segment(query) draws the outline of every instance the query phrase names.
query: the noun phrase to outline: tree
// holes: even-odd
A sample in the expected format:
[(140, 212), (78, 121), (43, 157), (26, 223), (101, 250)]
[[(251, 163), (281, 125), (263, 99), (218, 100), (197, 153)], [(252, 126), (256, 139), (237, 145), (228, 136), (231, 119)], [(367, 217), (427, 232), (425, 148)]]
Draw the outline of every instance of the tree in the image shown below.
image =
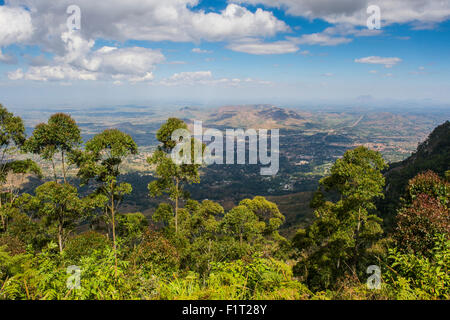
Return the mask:
[[(41, 171), (38, 165), (33, 161), (29, 159), (25, 160), (17, 160), (12, 157), (22, 151), (26, 140), (24, 123), (21, 118), (15, 116), (0, 104), (0, 189), (0, 215), (2, 223), (1, 228), (6, 231), (8, 217), (10, 214), (10, 207), (15, 198), (15, 193), (23, 182), (22, 178), (27, 174), (34, 174), (41, 175)], [(7, 201), (9, 206), (5, 207)]]
[(219, 217), (223, 215), (224, 211), (223, 207), (219, 204), (209, 200), (205, 200), (200, 203), (193, 200), (188, 200), (183, 210), (184, 218), (181, 224), (181, 234), (186, 240), (186, 246), (181, 250), (183, 261), (191, 270), (194, 270), (204, 277), (211, 271), (211, 263), (215, 261), (220, 261), (226, 258), (228, 252), (221, 247), (220, 242), (220, 226)]
[(251, 243), (260, 237), (265, 228), (264, 222), (259, 221), (258, 217), (253, 213), (250, 209), (243, 205), (239, 205), (228, 212), (224, 217), (222, 223), (222, 230), (239, 240), (241, 247), (244, 245), (244, 240), (245, 240)]
[[(187, 130), (187, 125), (181, 120), (175, 118), (171, 118), (165, 123), (164, 123), (158, 131), (156, 136), (160, 144), (152, 156), (146, 160), (151, 166), (156, 166), (155, 173), (157, 180), (151, 182), (148, 186), (150, 196), (155, 197), (160, 196), (164, 193), (168, 194), (170, 199), (174, 202), (175, 220), (175, 233), (178, 233), (179, 198), (187, 199), (188, 195), (184, 190), (184, 184), (199, 183), (200, 181), (198, 169), (201, 165), (195, 164), (193, 156), (191, 164), (176, 164), (170, 156), (172, 152), (178, 143), (183, 143), (183, 141), (176, 141), (172, 140), (172, 136), (173, 132), (179, 129), (183, 129)], [(193, 138), (191, 142), (191, 152), (194, 153), (196, 141)]]
[[(318, 219), (306, 230), (300, 229), (294, 239), (294, 244), (301, 252), (302, 256), (295, 268), (296, 273), (304, 277), (312, 288), (325, 288), (336, 282), (337, 278), (349, 271), (356, 275), (358, 271), (358, 263), (372, 243), (376, 241), (382, 233), (381, 219), (369, 212), (375, 209), (374, 200), (383, 196), (384, 178), (381, 171), (387, 166), (379, 153), (363, 147), (359, 147), (355, 149), (347, 151), (342, 158), (337, 160), (331, 169), (331, 174), (320, 181), (320, 186), (311, 204)], [(339, 199), (335, 202), (325, 199), (326, 195)]]
[(116, 218), (117, 222), (117, 234), (121, 237), (127, 239), (131, 242), (137, 239), (140, 239), (144, 232), (148, 227), (148, 221), (141, 212), (136, 213), (118, 214)]
[(82, 183), (86, 183), (94, 179), (98, 183), (97, 187), (96, 194), (105, 197), (107, 204), (105, 207), (105, 213), (111, 225), (113, 241), (113, 248), (117, 267), (116, 229), (115, 220), (116, 212), (124, 196), (132, 192), (132, 186), (127, 183), (118, 183), (118, 177), (120, 174), (120, 167), (124, 159), (129, 156), (138, 153), (138, 148), (131, 136), (116, 129), (108, 129), (95, 136), (86, 143), (85, 152), (77, 151), (73, 156), (73, 160), (79, 167), (78, 176), (82, 178)]
[(428, 256), (434, 244), (436, 236), (441, 235), (450, 236), (450, 212), (449, 208), (450, 200), (450, 183), (440, 179), (438, 175), (431, 171), (427, 171), (419, 174), (409, 181), (406, 195), (403, 207), (398, 211), (397, 220), (397, 225), (393, 236), (397, 243), (397, 247), (406, 252), (411, 251), (414, 253)]
[(55, 182), (48, 182), (36, 188), (36, 197), (38, 208), (38, 215), (43, 218), (45, 224), (56, 227), (58, 242), (60, 253), (63, 251), (65, 240), (67, 238), (68, 234), (75, 226), (75, 222), (81, 218), (85, 212), (85, 206), (82, 200), (79, 198), (77, 189), (69, 184), (59, 184)]
[(267, 200), (263, 196), (258, 196), (253, 199), (246, 199), (241, 201), (239, 205), (245, 206), (253, 212), (259, 219), (261, 221), (265, 223), (264, 235), (268, 236), (272, 236), (276, 239), (280, 239), (281, 237), (278, 232), (279, 227), (282, 225), (285, 220), (284, 216), (279, 210), (276, 204)]
[(58, 113), (51, 116), (47, 124), (43, 123), (37, 125), (32, 135), (26, 143), (26, 150), (34, 154), (38, 154), (45, 160), (51, 161), (52, 165), (54, 178), (55, 182), (58, 182), (55, 163), (55, 158), (56, 154), (60, 154), (61, 160), (63, 179), (64, 183), (67, 183), (67, 165), (66, 160), (68, 155), (74, 151), (82, 142), (80, 131), (75, 121), (68, 114)]

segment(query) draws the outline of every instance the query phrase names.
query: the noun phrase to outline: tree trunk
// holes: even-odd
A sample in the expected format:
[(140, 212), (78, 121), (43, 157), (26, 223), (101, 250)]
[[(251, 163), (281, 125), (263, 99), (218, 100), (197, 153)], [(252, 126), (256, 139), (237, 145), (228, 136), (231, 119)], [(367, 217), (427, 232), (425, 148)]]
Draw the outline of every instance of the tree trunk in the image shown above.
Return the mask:
[(179, 194), (178, 196), (179, 185), (179, 181), (177, 178), (176, 183), (176, 187), (175, 204), (175, 232), (177, 235), (178, 231), (178, 200)]
[(112, 224), (113, 244), (113, 248), (115, 260), (115, 277), (117, 277), (117, 270), (118, 266), (117, 255), (116, 243), (115, 226), (115, 217), (114, 198), (114, 191), (113, 182), (111, 185), (111, 210)]
[[(6, 218), (2, 215), (4, 214), (0, 214), (0, 218), (1, 216), (3, 230), (6, 231), (6, 225), (5, 220)], [(1, 194), (0, 197), (0, 208), (2, 207), (2, 203)]]
[(66, 180), (66, 176), (65, 163), (64, 150), (62, 153), (62, 167), (64, 182), (64, 183), (68, 182)]
[(361, 224), (361, 208), (359, 208), (358, 211), (358, 219), (357, 228), (355, 234), (355, 241), (354, 252), (353, 267), (354, 269), (353, 271), (356, 275), (358, 260), (358, 254), (359, 236)]
[(61, 221), (58, 227), (58, 240), (60, 253), (61, 255), (63, 250), (62, 239), (62, 224)]
[(51, 159), (53, 171), (54, 177), (55, 182), (58, 183), (57, 178), (55, 166), (54, 160), (53, 158)]

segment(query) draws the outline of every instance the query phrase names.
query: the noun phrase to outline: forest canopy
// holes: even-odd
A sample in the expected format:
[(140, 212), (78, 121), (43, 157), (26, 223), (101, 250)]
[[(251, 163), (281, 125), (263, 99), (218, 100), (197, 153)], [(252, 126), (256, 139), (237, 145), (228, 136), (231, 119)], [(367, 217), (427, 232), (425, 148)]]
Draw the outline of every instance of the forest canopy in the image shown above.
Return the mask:
[[(125, 212), (120, 209), (124, 199), (132, 193), (133, 185), (120, 180), (124, 159), (139, 152), (137, 144), (130, 135), (116, 129), (105, 130), (83, 143), (77, 123), (70, 115), (59, 113), (51, 116), (47, 123), (38, 124), (30, 137), (26, 136), (23, 121), (0, 104), (0, 144), (2, 155), (0, 163), (0, 299), (25, 300), (50, 299), (166, 299), (401, 299), (450, 299), (450, 219), (449, 122), (438, 128), (418, 150), (411, 160), (390, 168), (402, 166), (404, 171), (386, 171), (388, 166), (380, 153), (361, 146), (347, 152), (333, 164), (329, 174), (322, 179), (311, 203), (316, 218), (307, 228), (299, 228), (293, 238), (282, 237), (279, 230), (286, 218), (276, 204), (261, 196), (244, 199), (228, 211), (218, 203), (207, 199), (200, 201), (191, 199), (185, 187), (200, 181), (201, 166), (197, 164), (175, 164), (169, 154), (177, 143), (169, 138), (174, 130), (187, 127), (183, 120), (172, 118), (162, 125), (156, 136), (160, 146), (146, 161), (153, 170), (155, 179), (148, 186), (148, 197), (157, 198), (161, 201), (149, 220), (141, 212)], [(19, 185), (12, 186), (6, 182), (11, 176), (23, 178), (32, 175), (43, 181), (33, 192), (25, 193)], [(52, 164), (52, 177), (44, 177), (38, 164), (27, 157), (32, 154)], [(368, 270), (380, 270), (380, 278), (368, 284)], [(68, 176), (68, 167), (76, 168), (76, 180)], [(390, 224), (384, 223), (382, 217), (388, 217)]]

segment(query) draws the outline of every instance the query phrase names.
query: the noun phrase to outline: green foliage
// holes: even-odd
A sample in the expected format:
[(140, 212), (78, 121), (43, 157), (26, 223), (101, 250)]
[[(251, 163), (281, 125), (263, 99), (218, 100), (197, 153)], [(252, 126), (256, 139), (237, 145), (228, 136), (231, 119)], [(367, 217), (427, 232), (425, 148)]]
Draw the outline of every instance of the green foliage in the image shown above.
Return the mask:
[(250, 210), (257, 216), (260, 222), (265, 222), (264, 235), (269, 235), (276, 239), (280, 239), (280, 234), (279, 236), (278, 230), (285, 220), (285, 217), (281, 213), (278, 208), (276, 204), (267, 200), (264, 197), (258, 196), (251, 200), (247, 199), (240, 201), (240, 206), (245, 206)]
[(142, 242), (135, 248), (130, 258), (132, 267), (136, 269), (140, 269), (145, 277), (149, 278), (155, 275), (159, 275), (170, 276), (177, 272), (180, 264), (180, 257), (175, 247), (165, 238), (159, 233), (149, 229), (144, 235)]
[(437, 174), (430, 170), (419, 174), (409, 181), (407, 189), (407, 193), (405, 201), (407, 205), (411, 203), (419, 196), (425, 194), (440, 201), (442, 205), (448, 207), (450, 203), (450, 183), (447, 182), (441, 179)]
[[(320, 188), (312, 203), (316, 210), (317, 220), (305, 230), (300, 229), (294, 239), (294, 245), (299, 251), (300, 260), (295, 267), (295, 273), (303, 278), (311, 289), (326, 289), (335, 285), (339, 279), (349, 273), (356, 274), (362, 271), (359, 267), (367, 255), (367, 250), (382, 235), (381, 219), (368, 212), (375, 209), (374, 199), (383, 195), (384, 178), (380, 171), (387, 166), (380, 154), (362, 147), (358, 147), (354, 150), (347, 151), (342, 159), (338, 159), (331, 169), (331, 174), (320, 181)], [(325, 201), (324, 191), (333, 192), (341, 198), (337, 202)]]
[(78, 235), (69, 239), (64, 249), (64, 258), (73, 263), (78, 263), (83, 257), (92, 255), (96, 251), (103, 251), (110, 246), (110, 242), (105, 235), (93, 231), (89, 231)]
[(163, 284), (161, 288), (161, 298), (170, 300), (175, 298), (180, 299), (207, 300), (219, 300), (270, 299), (278, 300), (289, 299), (306, 299), (310, 294), (309, 290), (303, 285), (295, 281), (292, 277), (292, 273), (289, 266), (281, 262), (272, 259), (252, 258), (251, 261), (235, 260), (237, 261), (226, 263), (213, 263), (211, 274), (207, 279), (203, 281), (194, 274), (189, 274), (183, 278), (177, 278)]
[[(119, 213), (118, 209), (124, 197), (132, 192), (131, 184), (120, 182), (121, 166), (125, 158), (138, 152), (136, 144), (130, 136), (118, 130), (105, 130), (87, 142), (84, 150), (80, 148), (80, 131), (69, 115), (54, 114), (46, 124), (39, 124), (26, 144), (22, 121), (0, 106), (0, 145), (5, 155), (13, 154), (24, 148), (54, 163), (57, 154), (61, 154), (64, 177), (66, 181), (66, 164), (77, 164), (82, 184), (93, 183), (82, 199), (76, 187), (67, 183), (58, 183), (55, 170), (55, 181), (38, 186), (32, 195), (5, 188), (8, 175), (40, 174), (40, 168), (30, 160), (1, 162), (0, 182), (2, 186), (0, 213), (2, 220), (0, 239), (0, 299), (57, 300), (118, 299), (449, 299), (450, 277), (449, 270), (449, 183), (430, 171), (410, 179), (398, 216), (398, 226), (394, 235), (382, 239), (381, 219), (375, 215), (375, 199), (383, 197), (384, 178), (381, 172), (387, 166), (379, 153), (360, 147), (349, 151), (333, 165), (329, 176), (323, 178), (311, 204), (318, 218), (310, 225), (298, 231), (292, 242), (280, 236), (278, 230), (286, 219), (275, 204), (259, 196), (241, 201), (237, 206), (226, 211), (221, 205), (210, 200), (192, 201), (183, 188), (188, 184), (198, 182), (200, 165), (193, 163), (177, 165), (169, 155), (179, 143), (195, 146), (196, 141), (174, 141), (171, 134), (178, 129), (187, 129), (187, 125), (179, 119), (171, 118), (157, 132), (159, 147), (147, 161), (155, 168), (156, 180), (148, 185), (150, 196), (167, 194), (173, 203), (161, 203), (151, 217), (156, 225), (150, 226), (142, 213)], [(365, 284), (367, 265), (381, 264), (383, 281), (381, 290), (369, 290)], [(421, 148), (417, 155), (434, 152), (436, 134)], [(80, 270), (80, 288), (69, 287), (73, 280), (72, 266)], [(82, 232), (96, 224), (107, 226), (107, 232)]]
[(62, 171), (65, 184), (67, 182), (66, 178), (67, 169), (66, 156), (71, 154), (81, 143), (82, 141), (79, 127), (69, 114), (58, 113), (53, 115), (49, 118), (48, 123), (41, 123), (36, 126), (32, 136), (26, 141), (25, 150), (34, 154), (38, 154), (44, 159), (52, 162), (54, 177), (56, 183), (57, 181), (57, 175), (55, 165), (55, 155), (58, 153), (61, 157)]
[(38, 215), (43, 218), (43, 222), (50, 227), (55, 227), (60, 251), (62, 253), (65, 241), (70, 231), (74, 229), (76, 221), (81, 219), (86, 212), (83, 201), (79, 198), (77, 189), (69, 184), (59, 184), (55, 182), (48, 182), (36, 188), (36, 195)]
[(422, 172), (431, 170), (442, 178), (446, 178), (446, 172), (450, 170), (450, 121), (447, 121), (434, 129), (425, 142), (422, 143), (418, 146), (417, 151), (404, 161), (390, 165), (390, 170), (385, 173), (387, 186), (384, 200), (380, 200), (377, 204), (380, 213), (384, 220), (389, 231), (391, 231), (395, 225), (395, 217), (398, 209), (403, 205), (401, 199), (405, 194), (410, 179)]
[[(183, 143), (183, 141), (176, 141), (172, 140), (172, 135), (176, 130), (181, 129), (187, 130), (187, 125), (181, 120), (174, 118), (170, 118), (167, 122), (163, 124), (157, 133), (157, 140), (161, 143), (151, 157), (147, 159), (148, 164), (155, 167), (155, 175), (158, 179), (148, 184), (149, 195), (152, 197), (159, 197), (163, 194), (167, 194), (174, 204), (175, 222), (175, 233), (178, 233), (178, 219), (179, 199), (185, 199), (189, 198), (189, 194), (184, 191), (184, 186), (188, 184), (200, 182), (199, 173), (200, 164), (196, 164), (192, 156), (192, 163), (176, 164), (171, 157), (171, 153), (178, 143)], [(191, 152), (195, 151), (195, 141), (193, 138), (190, 142)]]
[(117, 222), (117, 235), (132, 242), (140, 238), (148, 227), (148, 221), (142, 213), (130, 213), (126, 214), (120, 214), (116, 216)]
[(433, 247), (435, 237), (439, 234), (450, 236), (450, 210), (449, 206), (450, 200), (450, 184), (440, 179), (439, 176), (431, 171), (427, 171), (418, 175), (409, 181), (406, 198), (403, 201), (403, 207), (398, 211), (397, 220), (397, 224), (394, 234), (394, 238), (397, 242), (397, 247), (404, 251), (411, 251), (417, 254), (428, 256), (430, 251)]
[(393, 247), (389, 252), (389, 256), (387, 273), (384, 277), (385, 281), (391, 286), (395, 294), (398, 299), (450, 299), (450, 241), (446, 235), (437, 235), (434, 240), (434, 247), (430, 250), (431, 254), (427, 257), (411, 253), (404, 253)]
[(25, 132), (25, 128), (21, 117), (16, 117), (0, 104), (0, 232), (6, 231), (10, 219), (13, 211), (12, 204), (17, 196), (16, 192), (20, 184), (20, 180), (12, 178), (19, 176), (23, 177), (28, 174), (35, 174), (41, 177), (41, 171), (38, 165), (33, 161), (29, 159), (23, 160), (11, 159), (15, 155), (23, 151), (26, 139)]
[(0, 236), (0, 247), (4, 247), (4, 250), (10, 254), (14, 256), (15, 255), (22, 254), (26, 252), (26, 247), (24, 243), (18, 238), (7, 234), (4, 234)]
[(117, 177), (120, 173), (120, 166), (125, 158), (130, 155), (137, 154), (138, 148), (136, 144), (130, 136), (116, 129), (108, 129), (95, 136), (86, 143), (85, 152), (78, 151), (73, 155), (72, 159), (80, 168), (78, 175), (85, 183), (91, 179), (95, 179), (99, 182), (104, 183), (108, 183), (112, 177)]
[(138, 148), (131, 136), (116, 129), (108, 129), (97, 135), (87, 142), (85, 151), (78, 151), (73, 154), (72, 161), (78, 165), (79, 169), (78, 175), (85, 184), (94, 179), (98, 182), (96, 192), (93, 199), (94, 205), (100, 205), (105, 208), (104, 214), (106, 223), (110, 225), (112, 230), (113, 248), (116, 258), (116, 270), (117, 268), (117, 256), (115, 224), (115, 218), (116, 212), (124, 196), (132, 193), (132, 186), (127, 183), (118, 183), (118, 177), (120, 174), (120, 166), (125, 158), (138, 152)]
[(249, 243), (252, 244), (259, 240), (265, 228), (264, 222), (260, 221), (256, 215), (247, 207), (243, 205), (239, 205), (228, 212), (224, 217), (222, 224), (222, 229), (228, 234), (234, 237), (242, 245), (244, 244), (244, 240)]

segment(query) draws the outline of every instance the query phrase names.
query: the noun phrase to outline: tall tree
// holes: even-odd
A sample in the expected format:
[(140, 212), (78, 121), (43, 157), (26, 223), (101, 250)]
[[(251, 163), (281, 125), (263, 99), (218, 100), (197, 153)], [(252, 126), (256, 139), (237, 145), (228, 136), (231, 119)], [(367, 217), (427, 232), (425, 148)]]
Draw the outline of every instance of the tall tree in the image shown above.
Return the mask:
[[(305, 230), (299, 230), (294, 240), (295, 246), (303, 252), (303, 256), (295, 268), (297, 274), (304, 276), (311, 286), (317, 288), (325, 288), (334, 283), (337, 279), (348, 271), (356, 275), (359, 260), (369, 246), (383, 233), (380, 225), (381, 219), (369, 212), (375, 208), (374, 200), (383, 195), (384, 178), (381, 171), (387, 166), (379, 153), (361, 146), (353, 150), (347, 151), (343, 157), (337, 160), (331, 169), (331, 174), (320, 181), (320, 186), (312, 202), (312, 207), (316, 209), (317, 220)], [(328, 194), (331, 199), (340, 199), (335, 201), (325, 199)]]
[(75, 150), (80, 145), (82, 141), (79, 128), (74, 120), (68, 114), (58, 113), (50, 117), (47, 124), (43, 123), (37, 125), (32, 135), (26, 143), (26, 150), (34, 154), (38, 154), (44, 159), (52, 163), (53, 173), (55, 182), (58, 182), (55, 160), (56, 153), (60, 156), (61, 160), (63, 179), (65, 184), (67, 181), (67, 156)]
[(68, 184), (59, 184), (55, 182), (48, 182), (36, 188), (36, 194), (35, 198), (39, 216), (43, 218), (44, 223), (50, 226), (54, 226), (56, 229), (60, 254), (63, 250), (65, 240), (68, 234), (75, 226), (75, 222), (81, 218), (85, 212), (85, 206), (82, 200), (80, 199), (76, 188)]
[(74, 155), (72, 159), (79, 167), (78, 176), (82, 178), (83, 183), (87, 183), (93, 179), (98, 183), (96, 193), (103, 196), (107, 199), (107, 204), (105, 208), (105, 213), (111, 226), (113, 241), (113, 247), (117, 269), (116, 227), (115, 216), (118, 208), (124, 196), (132, 192), (132, 186), (127, 183), (118, 183), (118, 177), (120, 174), (120, 168), (123, 161), (126, 157), (138, 153), (138, 148), (131, 136), (116, 129), (108, 129), (95, 136), (86, 143), (85, 152), (77, 151)]
[(40, 175), (41, 172), (39, 166), (33, 161), (29, 159), (25, 160), (18, 160), (14, 157), (22, 151), (26, 140), (25, 129), (22, 119), (9, 112), (4, 106), (0, 104), (0, 192), (0, 216), (2, 224), (1, 227), (5, 230), (9, 209), (4, 207), (5, 202), (12, 203), (14, 200), (14, 192), (22, 181), (19, 179), (15, 181), (15, 177), (21, 177), (30, 173)]
[[(177, 164), (171, 159), (171, 154), (178, 143), (186, 143), (186, 141), (178, 141), (172, 140), (172, 135), (175, 130), (182, 129), (187, 130), (187, 125), (182, 120), (175, 118), (171, 118), (165, 123), (164, 123), (158, 131), (156, 136), (159, 142), (161, 143), (151, 157), (146, 160), (151, 166), (156, 166), (155, 173), (157, 180), (151, 182), (148, 186), (150, 196), (155, 197), (160, 196), (164, 193), (168, 194), (173, 203), (175, 214), (175, 233), (178, 233), (179, 200), (188, 198), (188, 193), (184, 191), (184, 184), (200, 183), (199, 170), (200, 164), (195, 164), (195, 157), (191, 156), (192, 163)], [(191, 148), (192, 156), (194, 153), (196, 140), (192, 139), (189, 143), (191, 143)], [(205, 148), (202, 145), (202, 150)]]

